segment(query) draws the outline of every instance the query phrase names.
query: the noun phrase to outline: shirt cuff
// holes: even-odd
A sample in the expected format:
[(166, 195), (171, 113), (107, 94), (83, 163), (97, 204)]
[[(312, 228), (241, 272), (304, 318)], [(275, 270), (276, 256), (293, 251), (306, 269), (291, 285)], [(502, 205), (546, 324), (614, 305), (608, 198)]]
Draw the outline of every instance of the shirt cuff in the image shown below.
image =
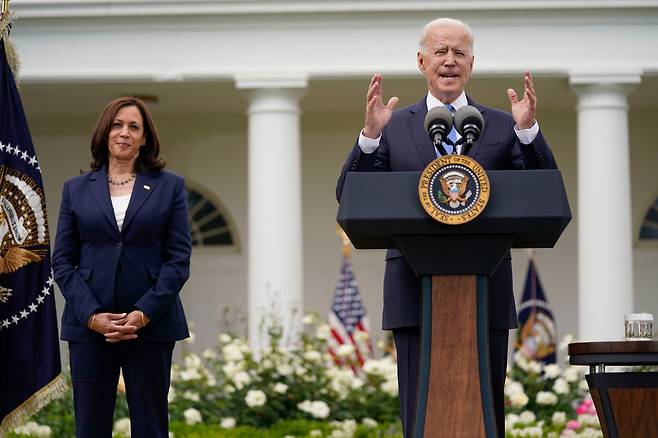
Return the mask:
[(381, 137), (381, 133), (376, 139), (372, 139), (364, 136), (362, 129), (359, 136), (358, 143), (359, 147), (364, 154), (369, 154), (375, 151), (379, 146), (380, 141)]
[(515, 123), (514, 130), (521, 144), (531, 144), (534, 140), (538, 134), (539, 130), (538, 122), (536, 120), (534, 124), (531, 128), (525, 129), (519, 129)]

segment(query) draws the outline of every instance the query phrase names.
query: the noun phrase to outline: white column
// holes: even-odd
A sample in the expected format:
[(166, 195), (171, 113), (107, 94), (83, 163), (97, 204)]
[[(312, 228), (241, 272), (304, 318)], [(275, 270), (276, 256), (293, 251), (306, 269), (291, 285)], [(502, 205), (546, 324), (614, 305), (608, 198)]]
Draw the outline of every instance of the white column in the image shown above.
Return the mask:
[(303, 308), (303, 265), (302, 252), (300, 118), (299, 100), (307, 85), (306, 78), (262, 79), (240, 77), (236, 79), (236, 88), (246, 90), (249, 99), (248, 118), (248, 326), (251, 345), (257, 347), (266, 343), (266, 325), (275, 320), (281, 324), (286, 336), (294, 332)]
[(579, 313), (578, 339), (585, 341), (619, 340), (623, 338), (623, 315), (634, 311), (632, 256), (632, 233), (628, 113), (627, 95), (635, 84), (640, 82), (640, 74), (610, 75), (575, 75), (570, 76), (570, 83), (578, 96), (578, 204), (577, 209), (579, 265), (578, 297)]

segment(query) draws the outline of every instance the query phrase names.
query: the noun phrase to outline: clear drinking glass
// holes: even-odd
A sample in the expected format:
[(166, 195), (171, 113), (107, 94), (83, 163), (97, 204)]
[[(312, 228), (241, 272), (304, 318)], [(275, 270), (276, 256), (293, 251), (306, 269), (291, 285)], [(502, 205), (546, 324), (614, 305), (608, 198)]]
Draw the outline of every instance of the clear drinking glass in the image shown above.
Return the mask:
[(637, 341), (652, 340), (653, 334), (653, 315), (648, 313), (639, 313), (635, 314), (628, 314), (624, 315), (625, 339), (627, 341)]

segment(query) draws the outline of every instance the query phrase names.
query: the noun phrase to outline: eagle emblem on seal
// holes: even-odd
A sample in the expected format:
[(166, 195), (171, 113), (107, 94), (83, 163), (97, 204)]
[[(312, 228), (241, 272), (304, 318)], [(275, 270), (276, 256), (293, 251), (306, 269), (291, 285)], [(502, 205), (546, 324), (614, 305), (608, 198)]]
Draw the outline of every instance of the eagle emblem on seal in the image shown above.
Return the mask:
[(440, 182), (442, 191), (445, 196), (443, 202), (453, 208), (457, 208), (464, 205), (471, 195), (470, 191), (467, 192), (467, 187), (469, 180), (468, 175), (455, 171), (448, 172), (440, 178)]

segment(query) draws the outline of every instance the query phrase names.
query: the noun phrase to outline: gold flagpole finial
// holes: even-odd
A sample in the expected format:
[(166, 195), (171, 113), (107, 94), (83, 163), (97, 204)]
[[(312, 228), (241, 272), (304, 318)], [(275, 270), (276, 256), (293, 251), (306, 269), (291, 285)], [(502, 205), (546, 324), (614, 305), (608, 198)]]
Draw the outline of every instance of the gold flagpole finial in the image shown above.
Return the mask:
[(352, 251), (352, 246), (351, 242), (349, 238), (339, 224), (337, 224), (336, 227), (336, 231), (337, 235), (341, 238), (342, 244), (342, 252), (345, 257), (350, 256)]
[(9, 14), (9, 0), (2, 0), (2, 6), (1, 15), (4, 17), (5, 14)]

